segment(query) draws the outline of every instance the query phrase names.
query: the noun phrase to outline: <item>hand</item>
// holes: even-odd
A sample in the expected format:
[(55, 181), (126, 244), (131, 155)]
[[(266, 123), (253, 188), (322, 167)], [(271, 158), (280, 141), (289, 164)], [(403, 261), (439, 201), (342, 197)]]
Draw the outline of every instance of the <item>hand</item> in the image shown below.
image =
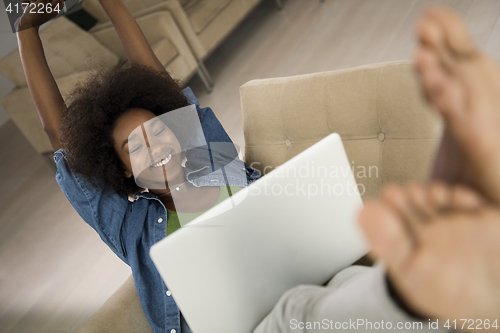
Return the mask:
[(65, 0), (25, 0), (27, 1), (22, 3), (24, 14), (16, 21), (15, 26), (17, 32), (28, 29), (35, 28), (37, 31), (41, 25), (49, 21), (58, 15), (59, 12), (54, 10), (58, 5), (59, 11), (63, 10)]

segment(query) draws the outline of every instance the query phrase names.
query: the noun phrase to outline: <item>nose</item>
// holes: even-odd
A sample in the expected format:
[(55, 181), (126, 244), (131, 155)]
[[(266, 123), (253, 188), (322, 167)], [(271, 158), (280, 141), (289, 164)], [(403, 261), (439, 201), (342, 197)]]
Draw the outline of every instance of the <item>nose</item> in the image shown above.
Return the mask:
[(151, 146), (150, 148), (151, 150), (151, 154), (154, 162), (158, 161), (161, 158), (165, 156), (168, 149), (167, 148), (165, 145), (166, 144), (156, 143), (157, 144), (153, 143), (152, 145), (150, 141)]
[(172, 139), (170, 135), (165, 135), (157, 136), (151, 131), (146, 129), (142, 126), (143, 133), (146, 143), (151, 161), (151, 163), (158, 162), (161, 158), (165, 157), (170, 150), (171, 144), (172, 144), (171, 139)]

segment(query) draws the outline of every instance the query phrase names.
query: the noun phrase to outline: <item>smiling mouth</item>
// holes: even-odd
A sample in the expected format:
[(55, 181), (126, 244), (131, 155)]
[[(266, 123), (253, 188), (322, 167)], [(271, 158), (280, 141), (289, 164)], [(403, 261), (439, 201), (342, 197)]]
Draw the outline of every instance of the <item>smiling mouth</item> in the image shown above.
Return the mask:
[(162, 167), (166, 165), (170, 162), (172, 158), (172, 154), (175, 152), (172, 150), (167, 157), (166, 157), (162, 159), (158, 162), (156, 163), (151, 165), (152, 168), (158, 168)]

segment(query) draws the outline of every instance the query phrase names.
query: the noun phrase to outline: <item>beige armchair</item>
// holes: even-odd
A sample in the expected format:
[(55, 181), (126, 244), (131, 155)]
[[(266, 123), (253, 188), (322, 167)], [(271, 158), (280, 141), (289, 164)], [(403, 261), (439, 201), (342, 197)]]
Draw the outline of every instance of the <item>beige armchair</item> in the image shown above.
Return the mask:
[(414, 180), (424, 180), (429, 177), (431, 166), (442, 132), (442, 124), (437, 114), (430, 109), (421, 97), (411, 62), (392, 62), (365, 66), (351, 69), (283, 78), (250, 81), (240, 88), (244, 128), (246, 161), (262, 171), (265, 166), (275, 167), (283, 163), (331, 133), (340, 133), (357, 181), (365, 188), (364, 198), (376, 196), (382, 186), (390, 182), (403, 183)]
[[(440, 119), (424, 102), (420, 95), (411, 62), (396, 62), (371, 65), (345, 70), (290, 77), (250, 81), (240, 88), (241, 100), (244, 123), (246, 162), (263, 171), (265, 167), (275, 168), (331, 133), (336, 132), (341, 135), (349, 158), (354, 162), (353, 166), (358, 183), (365, 186), (364, 198), (375, 196), (382, 186), (389, 182), (406, 182), (412, 180), (424, 180), (428, 177), (433, 158), (441, 136), (442, 126)], [(111, 332), (151, 332), (139, 302), (132, 277), (131, 276), (90, 319), (78, 333)], [(378, 173), (366, 178), (358, 167), (376, 167)]]

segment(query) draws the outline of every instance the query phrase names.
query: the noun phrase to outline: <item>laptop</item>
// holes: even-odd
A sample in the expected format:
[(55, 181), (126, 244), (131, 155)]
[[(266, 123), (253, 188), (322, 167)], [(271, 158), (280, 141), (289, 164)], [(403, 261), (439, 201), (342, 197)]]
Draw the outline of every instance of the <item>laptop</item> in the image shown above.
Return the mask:
[(357, 224), (357, 215), (362, 206), (361, 197), (339, 134), (331, 134), (250, 185), (219, 204), (153, 246), (149, 254), (190, 327), (194, 333), (250, 333), (273, 308), (285, 291), (300, 284), (322, 285), (332, 278), (334, 274), (351, 264), (368, 252), (368, 246)]

